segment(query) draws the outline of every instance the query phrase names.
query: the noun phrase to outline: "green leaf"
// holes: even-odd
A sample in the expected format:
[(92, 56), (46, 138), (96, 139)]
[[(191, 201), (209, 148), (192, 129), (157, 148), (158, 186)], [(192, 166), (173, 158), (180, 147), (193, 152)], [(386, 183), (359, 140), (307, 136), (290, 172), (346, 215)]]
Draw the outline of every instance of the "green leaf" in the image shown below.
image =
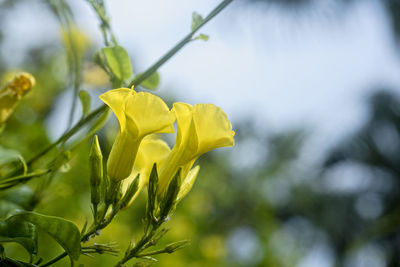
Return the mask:
[(31, 223), (39, 229), (47, 233), (55, 239), (65, 250), (69, 254), (72, 259), (76, 260), (79, 258), (81, 249), (80, 240), (80, 232), (77, 226), (73, 223), (62, 218), (51, 216), (44, 215), (32, 212), (23, 212), (10, 217), (6, 220), (13, 219)]
[[(152, 74), (141, 83), (140, 82), (140, 86), (141, 86), (147, 89), (153, 90), (157, 88), (160, 82), (160, 76), (158, 72), (155, 72)], [(136, 75), (139, 76), (143, 74), (141, 74)]]
[(102, 49), (107, 60), (108, 65), (113, 73), (120, 81), (124, 81), (130, 78), (131, 77), (133, 72), (129, 56), (125, 49), (123, 47), (119, 46), (114, 46), (112, 47), (106, 47)]
[[(3, 200), (8, 201), (15, 204), (19, 206), (19, 209), (29, 210), (33, 209), (37, 199), (35, 193), (30, 186), (24, 185), (14, 189), (2, 191), (0, 193), (0, 199)], [(0, 209), (0, 217), (2, 217), (1, 214), (2, 206)]]
[(91, 100), (89, 93), (87, 91), (81, 90), (79, 93), (79, 98), (81, 103), (83, 116), (84, 116), (88, 114), (90, 110), (90, 106)]
[(1, 199), (0, 200), (0, 218), (4, 218), (10, 215), (10, 213), (12, 213), (17, 210), (24, 210), (22, 207), (17, 204), (7, 200)]
[(196, 12), (194, 11), (192, 15), (192, 20), (191, 29), (192, 31), (196, 29), (204, 20), (202, 16)]
[(205, 41), (208, 41), (209, 39), (209, 35), (203, 34), (199, 34), (199, 35), (194, 38), (197, 39)]
[(35, 225), (25, 221), (20, 220), (13, 216), (1, 221), (0, 222), (0, 242), (13, 242), (18, 243), (24, 247), (30, 254), (37, 254), (37, 234)]
[(22, 169), (24, 170), (24, 174), (26, 173), (27, 167), (26, 163), (23, 157), (20, 155), (18, 151), (13, 150), (0, 147), (0, 177), (5, 177), (16, 169)]
[(98, 65), (100, 67), (108, 74), (109, 74), (109, 70), (107, 65), (106, 62), (105, 56), (102, 50), (98, 50), (94, 55), (93, 59), (94, 63)]

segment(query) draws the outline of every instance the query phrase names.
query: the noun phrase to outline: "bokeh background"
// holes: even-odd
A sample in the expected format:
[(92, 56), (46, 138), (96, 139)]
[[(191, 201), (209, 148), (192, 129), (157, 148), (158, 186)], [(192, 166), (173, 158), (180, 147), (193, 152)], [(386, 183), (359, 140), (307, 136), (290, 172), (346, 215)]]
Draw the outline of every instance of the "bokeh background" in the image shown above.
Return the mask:
[[(170, 230), (164, 243), (190, 238), (191, 246), (173, 254), (160, 256), (156, 266), (210, 266), (387, 267), (400, 266), (400, 12), (400, 3), (395, 0), (236, 0), (200, 31), (211, 36), (208, 42), (197, 41), (188, 45), (160, 69), (161, 83), (155, 93), (171, 101), (182, 101), (190, 103), (213, 103), (223, 108), (232, 122), (236, 135), (236, 147), (211, 152), (200, 158), (201, 171), (192, 192), (185, 198), (168, 224)], [(1, 147), (18, 150), (27, 159), (61, 135), (67, 126), (72, 97), (72, 86), (68, 72), (67, 56), (59, 22), (47, 1), (0, 0), (0, 73), (3, 82), (11, 72), (22, 70), (33, 73), (38, 84), (19, 105), (1, 136)], [(192, 11), (205, 15), (220, 2), (213, 0), (168, 0), (128, 1), (106, 1), (113, 29), (120, 43), (130, 54), (135, 73), (141, 72), (160, 57), (189, 31)], [(73, 220), (81, 227), (90, 216), (88, 161), (89, 142), (81, 146), (69, 163), (70, 168), (53, 176), (50, 187), (36, 199), (35, 210)], [(91, 62), (95, 51), (102, 47), (102, 40), (95, 14), (84, 0), (69, 0), (78, 29), (77, 38), (85, 58), (83, 88), (92, 95), (93, 107), (99, 106), (97, 96), (110, 88), (105, 74)], [(141, 219), (145, 205), (145, 193), (131, 207), (121, 213), (95, 242), (118, 241), (123, 252), (132, 236), (139, 237), (142, 231)], [(109, 151), (118, 128), (115, 120), (111, 120), (99, 133), (103, 151)], [(43, 233), (40, 237), (39, 254), (47, 260), (63, 250)], [(94, 259), (82, 256), (80, 262), (86, 266), (109, 266), (118, 259), (97, 254)], [(7, 254), (26, 259), (27, 255), (19, 245), (6, 245)], [(27, 192), (39, 186), (41, 181), (35, 180), (23, 186)], [(66, 266), (67, 259), (54, 266)], [(13, 190), (1, 194), (13, 195)]]

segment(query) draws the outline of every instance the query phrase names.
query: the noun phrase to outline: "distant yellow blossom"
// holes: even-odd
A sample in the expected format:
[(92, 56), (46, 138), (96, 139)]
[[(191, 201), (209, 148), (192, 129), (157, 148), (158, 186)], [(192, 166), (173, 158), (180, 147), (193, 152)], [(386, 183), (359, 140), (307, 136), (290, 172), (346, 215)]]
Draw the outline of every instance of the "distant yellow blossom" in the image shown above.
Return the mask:
[(5, 85), (0, 91), (0, 124), (4, 123), (12, 113), (16, 105), (19, 101), (35, 84), (35, 80), (33, 76), (28, 73), (23, 72), (14, 76), (14, 78), (5, 84)]
[(62, 28), (61, 30), (61, 34), (62, 40), (69, 56), (75, 54), (78, 59), (81, 58), (88, 49), (90, 46), (90, 41), (86, 34), (77, 26), (72, 24), (67, 28)]

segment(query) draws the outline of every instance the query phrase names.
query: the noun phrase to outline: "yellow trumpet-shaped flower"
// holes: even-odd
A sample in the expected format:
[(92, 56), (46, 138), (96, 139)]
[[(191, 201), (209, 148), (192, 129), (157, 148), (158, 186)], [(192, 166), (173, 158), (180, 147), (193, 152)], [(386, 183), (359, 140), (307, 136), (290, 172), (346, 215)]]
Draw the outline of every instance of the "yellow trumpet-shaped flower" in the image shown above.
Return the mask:
[(151, 136), (147, 136), (140, 144), (131, 175), (124, 181), (124, 189), (126, 190), (128, 186), (137, 176), (137, 174), (141, 174), (139, 176), (138, 190), (129, 202), (128, 206), (132, 203), (137, 196), (141, 190), (148, 182), (152, 167), (156, 162), (157, 166), (161, 166), (170, 152), (171, 150), (167, 143), (160, 139), (151, 138)]
[(182, 168), (182, 185), (178, 197), (179, 200), (190, 190), (193, 184), (199, 170), (195, 168), (191, 169), (195, 160), (201, 155), (211, 150), (219, 147), (234, 146), (234, 131), (232, 131), (232, 126), (225, 113), (217, 106), (210, 104), (197, 104), (193, 106), (183, 103), (175, 103), (172, 110), (176, 116), (178, 129), (175, 144), (165, 161), (160, 168), (159, 177), (159, 194), (162, 195), (165, 193), (169, 183), (179, 168)]
[(22, 97), (24, 95), (35, 85), (35, 79), (31, 74), (23, 72), (15, 75), (13, 79), (7, 83), (5, 85), (0, 91), (0, 124), (4, 123), (12, 113), (16, 105)]
[[(144, 138), (139, 147), (139, 148), (131, 175), (124, 181), (124, 190), (128, 190), (127, 189), (130, 183), (132, 183), (137, 176), (137, 174), (141, 174), (139, 176), (138, 190), (132, 198), (127, 206), (131, 204), (137, 196), (143, 187), (148, 184), (149, 179), (152, 168), (155, 162), (159, 169), (163, 165), (171, 150), (167, 143), (161, 139), (151, 138)], [(183, 178), (182, 184), (177, 198), (179, 202), (190, 190), (195, 180), (201, 166), (197, 166), (190, 170), (186, 177)]]
[(125, 88), (119, 88), (107, 92), (101, 95), (100, 99), (108, 105), (112, 109), (118, 120), (120, 127), (119, 133), (112, 147), (107, 164), (107, 173), (112, 180), (117, 181), (123, 180), (130, 175), (136, 156), (140, 144), (143, 138), (147, 135), (155, 133), (174, 133), (173, 123), (176, 118), (162, 99), (152, 94), (143, 92), (138, 93), (131, 89)]

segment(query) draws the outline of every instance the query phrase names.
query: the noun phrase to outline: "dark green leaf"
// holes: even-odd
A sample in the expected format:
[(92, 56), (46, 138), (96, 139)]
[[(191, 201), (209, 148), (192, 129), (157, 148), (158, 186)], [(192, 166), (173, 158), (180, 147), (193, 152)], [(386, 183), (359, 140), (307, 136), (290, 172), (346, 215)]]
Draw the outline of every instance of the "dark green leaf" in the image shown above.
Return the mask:
[[(153, 90), (157, 88), (160, 82), (160, 76), (158, 72), (155, 72), (152, 74), (139, 85), (143, 87), (151, 90)], [(141, 75), (140, 73), (138, 76)]]
[(0, 258), (0, 264), (4, 264), (0, 266), (9, 267), (39, 267), (39, 265), (32, 264), (30, 263), (17, 260), (15, 260), (11, 258), (6, 257), (2, 262)]
[(112, 47), (107, 47), (103, 48), (103, 51), (105, 56), (107, 60), (108, 65), (113, 73), (120, 81), (124, 81), (130, 78), (131, 77), (133, 72), (129, 56), (125, 49), (123, 47), (119, 46), (114, 46)]
[(30, 254), (37, 254), (37, 234), (36, 230), (35, 225), (25, 221), (17, 219), (13, 216), (1, 221), (0, 222), (0, 242), (14, 242), (18, 243), (24, 247)]
[(17, 151), (0, 147), (0, 177), (5, 177), (10, 173), (16, 169), (23, 169), (25, 174), (27, 169), (26, 163), (23, 157)]
[(81, 249), (80, 242), (80, 232), (76, 225), (71, 222), (66, 220), (62, 218), (51, 216), (44, 215), (32, 212), (23, 212), (8, 218), (9, 219), (19, 220), (33, 224), (39, 229), (47, 233), (55, 239), (65, 250), (70, 256), (72, 258), (75, 260), (79, 259)]
[(22, 208), (22, 207), (17, 204), (10, 201), (4, 200), (5, 199), (0, 199), (0, 218), (5, 218), (10, 215), (10, 213), (16, 210), (20, 211), (25, 209)]
[(1, 192), (0, 195), (0, 199), (8, 201), (13, 203), (19, 206), (23, 209), (27, 210), (31, 210), (33, 207), (36, 201), (36, 197), (34, 192), (30, 186), (24, 185), (17, 188)]
[(90, 110), (90, 106), (91, 100), (89, 93), (83, 90), (82, 89), (79, 93), (80, 102), (81, 102), (83, 116), (87, 115), (88, 114)]

